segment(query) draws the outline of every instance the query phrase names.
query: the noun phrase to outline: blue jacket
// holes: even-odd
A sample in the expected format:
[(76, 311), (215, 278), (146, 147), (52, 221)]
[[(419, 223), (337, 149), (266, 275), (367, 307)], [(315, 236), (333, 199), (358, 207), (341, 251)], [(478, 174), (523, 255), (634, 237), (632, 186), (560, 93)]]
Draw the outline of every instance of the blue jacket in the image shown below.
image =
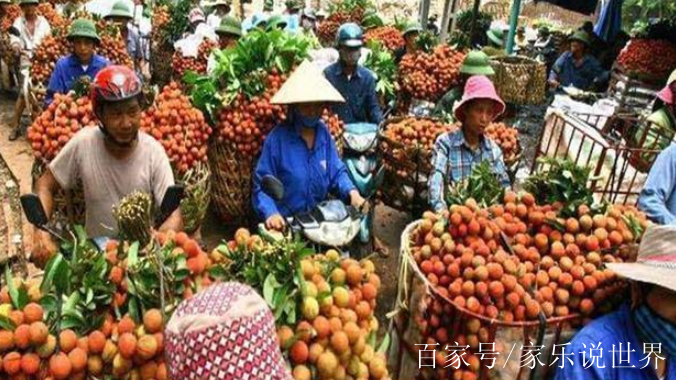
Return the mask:
[(649, 219), (658, 224), (676, 224), (676, 144), (671, 144), (658, 155), (649, 173), (644, 187), (640, 195), (638, 205), (639, 209), (646, 213)]
[(45, 102), (45, 106), (51, 105), (55, 93), (64, 94), (71, 90), (73, 83), (81, 77), (86, 75), (93, 79), (101, 69), (107, 67), (110, 63), (107, 59), (95, 53), (86, 71), (83, 70), (82, 66), (77, 58), (73, 53), (63, 57), (58, 60), (49, 81)]
[(596, 58), (588, 54), (583, 57), (580, 67), (576, 66), (572, 53), (569, 51), (562, 54), (555, 62), (550, 75), (549, 79), (555, 79), (563, 86), (573, 86), (582, 90), (589, 90), (596, 79), (603, 81), (605, 79), (605, 72)]
[(332, 111), (337, 114), (342, 121), (348, 124), (362, 122), (380, 124), (383, 118), (376, 94), (375, 85), (375, 75), (369, 70), (359, 65), (354, 75), (350, 79), (344, 74), (342, 62), (336, 62), (325, 69), (324, 74), (329, 81), (342, 95), (346, 102), (332, 105)]
[[(294, 215), (299, 212), (309, 211), (319, 203), (327, 199), (329, 193), (334, 193), (346, 201), (351, 190), (355, 189), (344, 164), (340, 159), (333, 139), (323, 121), (317, 130), (314, 149), (310, 150), (300, 135), (299, 127), (288, 120), (274, 128), (265, 140), (262, 153), (257, 165), (254, 175), (252, 202), (258, 217), (263, 220), (277, 213), (285, 217)], [(285, 188), (285, 195), (283, 201), (278, 204), (261, 189), (261, 180), (264, 175), (273, 175), (281, 181)]]
[[(558, 360), (552, 367), (560, 367), (563, 359), (561, 355), (562, 347), (567, 355), (572, 352), (573, 356), (567, 356), (562, 368), (557, 368), (555, 380), (658, 380), (654, 370), (655, 364), (654, 359), (646, 366), (647, 362), (643, 353), (644, 343), (660, 343), (658, 342), (643, 342), (639, 340), (629, 308), (626, 304), (620, 310), (597, 319), (582, 329), (574, 338), (569, 345), (557, 347), (556, 351)], [(670, 364), (668, 359), (665, 380), (676, 380), (676, 365)], [(598, 361), (594, 359), (593, 365), (589, 366), (592, 343), (596, 349), (601, 347), (602, 351), (597, 350), (593, 351), (594, 356), (602, 356)], [(662, 347), (661, 358), (667, 356)], [(621, 351), (626, 351), (619, 355), (620, 348), (618, 344), (622, 344)], [(572, 366), (567, 358), (573, 359)], [(635, 350), (627, 355), (627, 350)], [(613, 356), (613, 344), (616, 351)], [(585, 368), (584, 361), (589, 368)], [(633, 368), (619, 368), (633, 366)]]

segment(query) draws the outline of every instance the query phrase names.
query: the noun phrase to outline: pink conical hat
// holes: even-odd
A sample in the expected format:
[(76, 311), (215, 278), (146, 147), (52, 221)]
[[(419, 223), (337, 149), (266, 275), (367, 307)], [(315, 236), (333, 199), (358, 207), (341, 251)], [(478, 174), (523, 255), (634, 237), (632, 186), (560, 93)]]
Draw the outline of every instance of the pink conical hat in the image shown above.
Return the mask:
[(454, 111), (455, 118), (462, 121), (464, 117), (463, 108), (464, 105), (473, 100), (480, 99), (487, 99), (495, 101), (495, 118), (505, 111), (505, 104), (498, 95), (493, 84), (488, 77), (481, 75), (474, 75), (469, 78), (465, 86), (463, 97), (456, 105)]

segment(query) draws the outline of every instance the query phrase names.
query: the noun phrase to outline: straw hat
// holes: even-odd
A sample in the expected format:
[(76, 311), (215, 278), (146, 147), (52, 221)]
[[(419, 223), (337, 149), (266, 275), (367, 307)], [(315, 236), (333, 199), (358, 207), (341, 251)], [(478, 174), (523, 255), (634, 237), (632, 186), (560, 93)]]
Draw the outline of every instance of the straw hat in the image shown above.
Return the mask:
[(676, 82), (676, 70), (674, 70), (669, 77), (664, 88), (657, 93), (657, 97), (667, 104), (672, 104), (676, 103), (674, 100), (674, 95), (671, 90), (670, 85), (674, 82)]
[(271, 100), (272, 104), (287, 104), (304, 103), (327, 102), (337, 102), (342, 103), (346, 101), (341, 95), (324, 76), (320, 69), (308, 61), (306, 59), (292, 74)]
[(607, 263), (606, 266), (617, 274), (630, 280), (648, 283), (660, 286), (676, 292), (676, 251), (673, 249), (676, 244), (676, 227), (667, 225), (653, 225), (648, 228), (643, 237), (640, 246), (636, 263)]
[(496, 118), (505, 111), (505, 104), (500, 97), (499, 97), (493, 84), (486, 76), (480, 75), (476, 75), (469, 78), (465, 86), (463, 96), (460, 101), (456, 103), (454, 110), (454, 115), (457, 121), (458, 120), (464, 121), (464, 106), (473, 100), (482, 99), (492, 100), (495, 104), (495, 116)]
[(287, 369), (277, 340), (274, 316), (264, 300), (250, 287), (239, 283), (229, 282), (214, 285), (198, 293), (190, 299), (182, 301), (165, 328), (165, 353), (170, 378), (176, 379), (225, 380), (292, 380), (292, 376)]

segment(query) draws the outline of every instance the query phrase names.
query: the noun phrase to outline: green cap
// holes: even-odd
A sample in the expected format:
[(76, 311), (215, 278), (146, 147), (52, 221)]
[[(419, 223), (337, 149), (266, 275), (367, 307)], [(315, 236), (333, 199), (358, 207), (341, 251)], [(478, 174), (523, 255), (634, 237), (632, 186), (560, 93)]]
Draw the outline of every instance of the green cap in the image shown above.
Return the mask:
[(265, 0), (264, 3), (264, 10), (267, 11), (272, 11), (274, 7), (274, 0)]
[(572, 36), (569, 39), (569, 41), (578, 41), (583, 43), (587, 46), (589, 47), (590, 46), (590, 42), (588, 34), (584, 31), (579, 30), (579, 31), (574, 32)]
[(39, 5), (39, 1), (37, 0), (20, 0), (19, 4), (20, 6), (27, 5)]
[(503, 39), (504, 33), (502, 29), (500, 28), (493, 28), (486, 32), (487, 36), (491, 42), (501, 47), (503, 44)]
[(100, 42), (100, 39), (97, 33), (95, 25), (92, 21), (88, 19), (81, 18), (75, 20), (72, 24), (69, 33), (67, 37), (70, 40), (79, 37), (89, 38), (95, 40), (96, 42)]
[(241, 22), (234, 17), (230, 16), (225, 16), (227, 17), (222, 18), (220, 25), (216, 28), (215, 32), (218, 34), (227, 34), (234, 35), (240, 37), (242, 36), (242, 29)]
[(113, 6), (110, 12), (104, 17), (107, 18), (118, 17), (132, 19), (133, 17), (132, 13), (130, 9), (125, 1), (117, 1)]
[(422, 27), (419, 23), (415, 22), (408, 24), (403, 33), (403, 35), (404, 37), (410, 33), (418, 33), (422, 32), (423, 28)]
[(281, 29), (285, 29), (287, 25), (287, 20), (286, 22), (285, 18), (280, 15), (274, 15), (267, 20), (266, 29), (267, 31), (273, 30), (278, 28)]
[(297, 0), (287, 0), (285, 4), (288, 9), (295, 10), (300, 10), (302, 7), (303, 6), (301, 2)]
[(488, 55), (482, 51), (474, 50), (468, 53), (463, 61), (460, 71), (461, 74), (474, 75), (494, 75), (495, 73), (490, 64)]

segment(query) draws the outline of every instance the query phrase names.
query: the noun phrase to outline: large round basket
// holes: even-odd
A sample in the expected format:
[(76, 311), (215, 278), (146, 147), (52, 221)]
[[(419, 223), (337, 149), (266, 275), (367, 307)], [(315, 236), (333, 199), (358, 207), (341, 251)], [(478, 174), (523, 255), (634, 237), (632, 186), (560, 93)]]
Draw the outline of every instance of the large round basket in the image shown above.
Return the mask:
[[(72, 190), (66, 190), (60, 189), (55, 193), (54, 197), (53, 214), (51, 220), (58, 225), (68, 228), (77, 225), (85, 225), (85, 213), (86, 209), (85, 205), (84, 190), (81, 181)], [(35, 192), (36, 185), (37, 181), (47, 168), (47, 164), (40, 160), (35, 159), (32, 169), (32, 187)]]
[(234, 145), (227, 143), (215, 143), (208, 149), (209, 164), (211, 175), (211, 194), (212, 204), (220, 218), (227, 222), (249, 221), (252, 214), (251, 198), (253, 173), (258, 158), (246, 157), (240, 153)]
[(497, 57), (491, 60), (491, 65), (496, 73), (493, 80), (500, 96), (505, 102), (519, 105), (534, 104), (540, 104), (544, 102), (546, 89), (546, 65), (530, 58), (519, 56), (508, 56), (506, 57)]

